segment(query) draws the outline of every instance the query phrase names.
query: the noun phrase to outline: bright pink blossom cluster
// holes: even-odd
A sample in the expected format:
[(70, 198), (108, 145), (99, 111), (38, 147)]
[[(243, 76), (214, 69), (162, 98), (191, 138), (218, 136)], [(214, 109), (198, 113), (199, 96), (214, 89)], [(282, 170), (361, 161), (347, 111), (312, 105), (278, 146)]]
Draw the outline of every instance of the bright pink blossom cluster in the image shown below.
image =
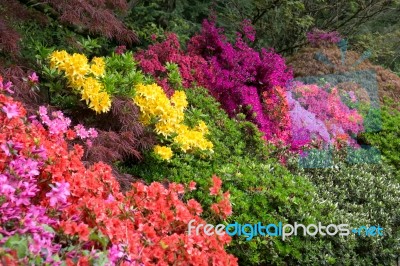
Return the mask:
[[(206, 86), (221, 104), (231, 117), (240, 112), (244, 112), (249, 120), (255, 123), (264, 134), (266, 139), (271, 140), (277, 132), (273, 132), (276, 127), (268, 113), (269, 106), (263, 105), (263, 93), (276, 87), (285, 87), (287, 82), (292, 79), (292, 73), (287, 67), (283, 58), (272, 50), (263, 49), (259, 52), (248, 46), (239, 34), (234, 45), (229, 43), (223, 34), (221, 29), (217, 28), (214, 22), (205, 20), (200, 34), (193, 37), (188, 44), (188, 54), (197, 55), (202, 57), (208, 62), (203, 67), (203, 72), (206, 78)], [(250, 25), (245, 23), (248, 33)]]
[(293, 124), (292, 133), (295, 139), (296, 147), (303, 142), (308, 143), (315, 139), (319, 139), (325, 144), (335, 144), (337, 145), (345, 143), (348, 145), (352, 145), (356, 144), (352, 137), (355, 136), (363, 130), (363, 119), (356, 109), (352, 109), (343, 103), (338, 92), (337, 88), (331, 88), (327, 86), (324, 88), (314, 84), (308, 85), (298, 82), (293, 84), (290, 96), (290, 101), (292, 106), (290, 112)]
[[(349, 109), (341, 100), (335, 89), (330, 92), (315, 85), (306, 85), (297, 83), (293, 86), (287, 86), (292, 83), (293, 76), (291, 70), (287, 67), (283, 58), (272, 50), (262, 49), (260, 53), (247, 45), (244, 36), (249, 41), (253, 41), (256, 33), (248, 20), (242, 21), (242, 34), (237, 34), (236, 43), (230, 44), (224, 35), (222, 29), (216, 27), (214, 21), (204, 20), (201, 32), (197, 35), (191, 38), (187, 45), (187, 52), (182, 51), (178, 41), (176, 35), (168, 35), (166, 41), (152, 45), (146, 50), (141, 51), (135, 56), (144, 71), (156, 77), (166, 90), (171, 90), (167, 82), (165, 64), (169, 62), (177, 63), (179, 67), (185, 87), (189, 87), (194, 83), (204, 86), (219, 101), (230, 116), (234, 117), (237, 113), (242, 112), (246, 114), (248, 120), (253, 122), (264, 134), (265, 139), (276, 144), (282, 144), (290, 146), (295, 150), (311, 143), (316, 143), (320, 146), (335, 144), (339, 141), (349, 144), (353, 142), (351, 137), (362, 131), (362, 117), (354, 110)], [(318, 30), (314, 30), (308, 34), (310, 41), (316, 44), (320, 42), (337, 42), (341, 39), (337, 32), (326, 33)], [(349, 95), (353, 102), (355, 98)]]

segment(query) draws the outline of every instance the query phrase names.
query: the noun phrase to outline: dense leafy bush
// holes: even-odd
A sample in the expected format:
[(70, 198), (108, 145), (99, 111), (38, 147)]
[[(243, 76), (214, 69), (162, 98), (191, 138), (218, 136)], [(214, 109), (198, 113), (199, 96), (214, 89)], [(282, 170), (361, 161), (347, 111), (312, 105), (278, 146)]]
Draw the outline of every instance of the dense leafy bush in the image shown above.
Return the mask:
[(390, 101), (387, 101), (387, 105), (383, 106), (381, 111), (382, 119), (382, 130), (378, 132), (365, 133), (359, 138), (366, 143), (374, 146), (378, 148), (382, 154), (385, 161), (393, 165), (397, 170), (396, 176), (400, 182), (400, 152), (399, 154), (400, 146), (400, 118), (399, 105)]
[[(307, 176), (314, 184), (318, 195), (316, 202), (323, 202), (331, 207), (325, 211), (331, 212), (324, 220), (335, 224), (345, 223), (354, 228), (364, 225), (370, 226), (379, 225), (384, 228), (384, 236), (380, 237), (350, 236), (345, 238), (335, 237), (330, 240), (332, 247), (332, 263), (336, 265), (391, 265), (395, 262), (400, 249), (400, 210), (397, 205), (400, 195), (400, 186), (393, 176), (393, 169), (386, 164), (346, 164), (342, 153), (334, 153), (334, 164), (329, 167), (318, 169), (300, 169), (296, 167), (291, 170), (296, 173)], [(306, 255), (305, 262), (311, 262), (312, 258)]]

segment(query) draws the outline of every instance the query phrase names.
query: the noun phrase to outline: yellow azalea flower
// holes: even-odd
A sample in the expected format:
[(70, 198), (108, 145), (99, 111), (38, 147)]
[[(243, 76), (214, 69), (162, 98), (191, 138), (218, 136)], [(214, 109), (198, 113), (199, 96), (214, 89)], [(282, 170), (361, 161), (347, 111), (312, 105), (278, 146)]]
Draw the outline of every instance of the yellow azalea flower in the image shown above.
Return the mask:
[(174, 134), (174, 129), (172, 125), (171, 124), (159, 123), (160, 122), (156, 123), (155, 128), (156, 133), (159, 134), (163, 135), (165, 137), (169, 137), (173, 132)]
[(94, 57), (91, 62), (90, 70), (93, 75), (97, 77), (100, 77), (104, 75), (105, 71), (105, 63), (103, 58), (99, 57)]
[(88, 77), (84, 82), (82, 88), (81, 94), (82, 96), (82, 100), (85, 100), (87, 105), (93, 95), (96, 95), (100, 93), (102, 89), (102, 85), (95, 79), (91, 77)]
[(80, 90), (84, 85), (86, 81), (84, 77), (82, 76), (77, 76), (70, 78), (69, 81), (70, 86), (77, 90)]
[(172, 141), (179, 146), (184, 153), (195, 149), (206, 150), (212, 150), (213, 144), (204, 138), (204, 134), (208, 133), (208, 126), (202, 121), (193, 129), (189, 129), (189, 127), (183, 124), (184, 118), (184, 110), (188, 104), (185, 92), (183, 91), (176, 91), (169, 100), (162, 88), (156, 84), (146, 85), (140, 84), (135, 87), (136, 91), (136, 94), (133, 100), (139, 107), (141, 114), (141, 121), (147, 124), (154, 118), (157, 122), (154, 124), (156, 133), (167, 138), (175, 135)]
[(196, 128), (196, 130), (204, 134), (207, 134), (208, 132), (208, 128), (206, 124), (205, 125), (204, 121), (200, 121)]
[(149, 115), (145, 114), (142, 113), (140, 117), (140, 122), (145, 125), (149, 125), (151, 120), (151, 117)]
[(177, 109), (182, 110), (182, 111), (186, 108), (188, 104), (186, 96), (187, 95), (183, 92), (185, 91), (175, 91), (171, 98), (171, 103), (173, 103)]
[(93, 109), (97, 113), (106, 112), (110, 110), (111, 104), (110, 96), (105, 92), (99, 92), (101, 93), (91, 95), (90, 97), (90, 101), (89, 108)]
[(55, 51), (51, 54), (50, 55), (50, 64), (51, 68), (55, 68), (60, 64), (67, 61), (69, 57), (68, 53), (64, 50), (60, 51)]
[(95, 57), (92, 60), (90, 66), (86, 55), (75, 53), (71, 55), (64, 51), (55, 51), (50, 56), (50, 66), (57, 69), (59, 71), (64, 71), (64, 74), (67, 79), (70, 86), (74, 89), (80, 92), (82, 100), (86, 101), (90, 108), (96, 111), (97, 113), (109, 111), (111, 106), (111, 99), (107, 92), (103, 91), (103, 84), (95, 78), (104, 75), (105, 69), (105, 62), (103, 58)]
[(170, 160), (172, 158), (173, 154), (172, 149), (169, 147), (157, 145), (154, 148), (154, 152), (159, 155), (162, 159), (166, 160)]

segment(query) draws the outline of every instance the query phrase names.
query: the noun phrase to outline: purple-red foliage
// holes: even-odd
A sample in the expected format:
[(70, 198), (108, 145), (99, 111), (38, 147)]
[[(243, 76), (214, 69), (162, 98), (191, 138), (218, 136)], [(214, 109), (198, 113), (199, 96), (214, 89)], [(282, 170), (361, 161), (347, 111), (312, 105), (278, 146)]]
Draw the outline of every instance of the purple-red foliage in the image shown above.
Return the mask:
[(12, 56), (16, 56), (19, 49), (19, 42), (21, 38), (20, 34), (14, 29), (13, 25), (20, 21), (27, 20), (34, 20), (43, 25), (47, 22), (47, 17), (31, 9), (29, 9), (18, 1), (14, 0), (0, 0), (0, 6), (2, 10), (2, 15), (0, 18), (0, 52), (4, 52)]
[(114, 38), (118, 41), (125, 44), (131, 44), (138, 41), (136, 34), (131, 30), (129, 30), (123, 22), (116, 17), (116, 13), (122, 13), (128, 10), (128, 5), (126, 0), (99, 0), (95, 1), (91, 0), (44, 0), (43, 3), (47, 3), (55, 10), (59, 17), (60, 21), (85, 28), (90, 32), (102, 35), (108, 38)]
[[(203, 26), (201, 33), (193, 37), (188, 44), (188, 54), (200, 56), (204, 58), (208, 64), (203, 67), (203, 71), (206, 78), (206, 86), (222, 105), (229, 115), (233, 116), (238, 112), (245, 112), (249, 120), (255, 123), (262, 132), (265, 133), (265, 138), (270, 139), (277, 133), (273, 131), (277, 128), (273, 125), (272, 120), (268, 112), (268, 106), (263, 107), (261, 95), (266, 91), (270, 90), (277, 86), (284, 88), (288, 81), (292, 79), (292, 73), (285, 64), (285, 60), (271, 49), (262, 49), (260, 53), (247, 45), (239, 33), (235, 44), (230, 44), (224, 35), (222, 30), (216, 27), (214, 22), (205, 20)], [(246, 31), (250, 32), (248, 23)], [(248, 37), (248, 39), (252, 39), (251, 33)]]
[(334, 44), (338, 43), (342, 38), (338, 32), (336, 31), (330, 32), (326, 32), (315, 28), (311, 31), (307, 33), (307, 39), (311, 45), (316, 46)]
[(1, 35), (0, 42), (0, 51), (3, 51), (12, 55), (16, 53), (19, 49), (18, 43), (20, 38), (20, 36), (13, 28), (9, 26), (7, 22), (2, 19), (0, 19), (0, 37)]

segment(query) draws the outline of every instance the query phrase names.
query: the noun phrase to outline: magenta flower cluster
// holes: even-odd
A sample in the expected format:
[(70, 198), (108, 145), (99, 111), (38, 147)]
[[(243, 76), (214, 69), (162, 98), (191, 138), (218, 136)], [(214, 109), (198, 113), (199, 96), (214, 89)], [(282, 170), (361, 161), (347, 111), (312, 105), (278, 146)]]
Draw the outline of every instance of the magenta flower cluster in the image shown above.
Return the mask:
[[(200, 34), (193, 37), (188, 44), (188, 53), (202, 57), (208, 62), (202, 68), (205, 78), (206, 86), (212, 94), (219, 101), (230, 116), (234, 116), (239, 112), (244, 112), (249, 120), (255, 123), (264, 134), (266, 139), (271, 139), (274, 134), (274, 126), (268, 114), (268, 106), (263, 106), (263, 102), (262, 95), (264, 91), (270, 90), (275, 87), (285, 87), (288, 81), (292, 80), (292, 71), (287, 68), (284, 58), (279, 55), (272, 50), (263, 49), (259, 52), (248, 46), (240, 34), (237, 36), (235, 44), (229, 43), (223, 33), (222, 29), (217, 28), (214, 22), (205, 20)], [(249, 26), (247, 22), (245, 31), (249, 32)]]

